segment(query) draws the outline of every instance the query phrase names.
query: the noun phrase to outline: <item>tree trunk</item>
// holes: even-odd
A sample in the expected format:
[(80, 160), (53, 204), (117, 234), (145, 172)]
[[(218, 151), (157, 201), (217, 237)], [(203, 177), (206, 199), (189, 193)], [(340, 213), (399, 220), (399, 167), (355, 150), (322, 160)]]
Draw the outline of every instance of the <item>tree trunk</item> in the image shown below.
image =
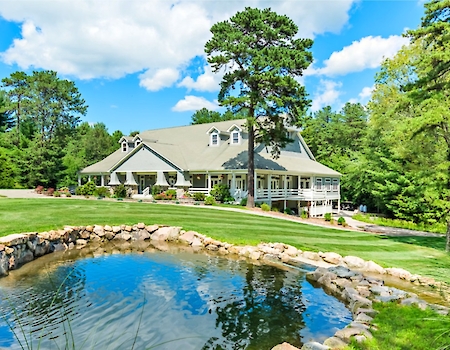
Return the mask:
[(247, 208), (255, 208), (254, 193), (254, 174), (255, 170), (254, 161), (254, 128), (253, 121), (249, 120), (248, 124), (248, 185)]

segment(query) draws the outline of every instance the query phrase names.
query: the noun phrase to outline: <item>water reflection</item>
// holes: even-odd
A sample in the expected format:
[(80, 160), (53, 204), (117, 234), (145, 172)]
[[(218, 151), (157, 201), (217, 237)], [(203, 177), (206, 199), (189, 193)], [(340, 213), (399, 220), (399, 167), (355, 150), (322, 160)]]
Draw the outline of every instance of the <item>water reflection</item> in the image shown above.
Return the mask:
[[(179, 346), (185, 349), (268, 349), (285, 340), (298, 347), (305, 341), (327, 337), (350, 321), (350, 315), (343, 305), (312, 286), (304, 278), (304, 273), (295, 270), (266, 265), (259, 266), (240, 260), (227, 259), (217, 256), (181, 252), (160, 252), (150, 246), (143, 252), (85, 257), (78, 253), (55, 256), (56, 261), (48, 258), (43, 267), (36, 264), (34, 269), (18, 271), (0, 280), (1, 296), (0, 311), (7, 322), (0, 322), (0, 348), (20, 349), (22, 344), (33, 343), (33, 348), (47, 349), (70, 348), (75, 344), (75, 348), (120, 349), (134, 348), (143, 349), (159, 344), (158, 349), (172, 349)], [(18, 335), (16, 340), (9, 326)]]

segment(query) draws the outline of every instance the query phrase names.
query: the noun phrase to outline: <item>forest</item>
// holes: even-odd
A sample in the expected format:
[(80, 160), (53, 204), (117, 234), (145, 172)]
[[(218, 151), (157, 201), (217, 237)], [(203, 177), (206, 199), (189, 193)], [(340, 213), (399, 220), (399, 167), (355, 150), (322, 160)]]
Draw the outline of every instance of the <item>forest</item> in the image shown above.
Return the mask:
[[(375, 83), (371, 98), (367, 105), (349, 102), (337, 111), (328, 106), (318, 111), (305, 113), (299, 118), (303, 136), (318, 161), (342, 173), (341, 188), (342, 200), (366, 204), (370, 211), (382, 213), (388, 216), (427, 225), (447, 222), (450, 206), (450, 9), (449, 1), (432, 0), (425, 5), (425, 13), (420, 27), (405, 34), (411, 41), (392, 58), (385, 60), (375, 78)], [(23, 72), (16, 72), (0, 81), (0, 188), (32, 188), (38, 185), (60, 187), (76, 184), (78, 170), (103, 158), (115, 150), (122, 135), (120, 131), (109, 133), (105, 124), (91, 125), (80, 120), (86, 115), (88, 107), (74, 83), (60, 78), (52, 71), (39, 71), (28, 75)], [(223, 114), (201, 110), (192, 115), (192, 124), (238, 117), (229, 111)]]

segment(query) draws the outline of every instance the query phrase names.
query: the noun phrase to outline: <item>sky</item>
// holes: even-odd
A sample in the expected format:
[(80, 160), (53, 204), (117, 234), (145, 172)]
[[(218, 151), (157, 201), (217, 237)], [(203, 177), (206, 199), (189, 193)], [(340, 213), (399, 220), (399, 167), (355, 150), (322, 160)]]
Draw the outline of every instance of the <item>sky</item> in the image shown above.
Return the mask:
[(374, 78), (383, 60), (391, 57), (404, 45), (408, 45), (408, 39), (402, 36), (405, 30), (417, 28), (423, 15), (423, 0), (372, 1), (358, 0), (94, 0), (0, 0), (0, 80), (16, 71), (55, 70), (61, 78), (74, 81), (89, 107), (87, 114), (81, 119), (90, 123), (104, 123), (110, 132), (120, 130), (124, 133), (189, 124), (195, 111), (204, 107), (223, 112), (223, 107), (218, 106), (217, 97), (222, 74), (212, 72), (206, 61), (204, 45), (211, 37), (210, 28), (215, 23), (226, 20), (246, 7), (270, 8), (276, 12), (290, 17), (299, 27), (298, 36), (315, 40), (311, 50), (315, 60), (300, 79), (312, 101), (310, 113), (329, 105), (338, 112), (346, 102), (367, 103), (374, 85)]

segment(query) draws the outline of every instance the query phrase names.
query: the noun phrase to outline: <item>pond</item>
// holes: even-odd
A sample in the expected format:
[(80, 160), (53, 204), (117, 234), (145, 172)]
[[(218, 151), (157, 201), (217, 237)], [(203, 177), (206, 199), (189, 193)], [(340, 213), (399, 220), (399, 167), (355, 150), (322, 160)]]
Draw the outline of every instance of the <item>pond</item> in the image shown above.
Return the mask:
[(158, 349), (270, 349), (284, 340), (300, 348), (303, 342), (328, 338), (351, 321), (351, 314), (339, 301), (311, 285), (305, 278), (306, 271), (315, 269), (307, 266), (300, 269), (272, 264), (261, 264), (209, 254), (188, 252), (175, 246), (162, 251), (149, 245), (138, 249), (110, 247), (97, 247), (94, 254), (89, 249), (47, 255), (0, 279), (0, 311), (4, 320), (0, 320), (0, 348), (8, 349), (146, 349), (154, 347)]

